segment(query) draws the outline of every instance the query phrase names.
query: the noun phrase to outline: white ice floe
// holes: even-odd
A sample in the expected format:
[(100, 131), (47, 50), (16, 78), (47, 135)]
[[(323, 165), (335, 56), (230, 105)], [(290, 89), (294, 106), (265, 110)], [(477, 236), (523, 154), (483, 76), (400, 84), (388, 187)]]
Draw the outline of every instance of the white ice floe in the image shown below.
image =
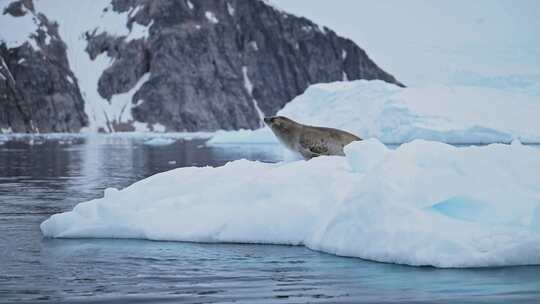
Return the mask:
[(172, 138), (159, 137), (155, 137), (157, 138), (154, 138), (144, 142), (145, 145), (152, 146), (165, 146), (173, 144), (176, 140)]
[(431, 265), (439, 267), (473, 267), (540, 264), (540, 149), (525, 146), (516, 141), (512, 145), (494, 144), (488, 146), (459, 148), (441, 143), (416, 140), (391, 151), (374, 138), (361, 142), (356, 142), (346, 147), (346, 157), (321, 157), (306, 161), (273, 164), (241, 160), (217, 168), (205, 167), (182, 168), (158, 174), (138, 182), (122, 190), (107, 189), (102, 198), (79, 204), (71, 211), (54, 215), (41, 224), (42, 233), (47, 237), (74, 238), (133, 238), (177, 241), (262, 243), (304, 245), (313, 249), (339, 255), (357, 257), (376, 261), (415, 265)]
[(260, 143), (268, 144), (270, 143), (275, 144), (279, 143), (276, 138), (269, 128), (265, 127), (255, 130), (248, 130), (244, 129), (235, 131), (226, 131), (222, 130), (212, 133), (210, 139), (205, 143), (209, 146), (215, 145), (234, 144), (262, 144)]
[[(400, 143), (418, 139), (434, 140), (450, 143), (480, 143), (509, 142), (516, 139), (526, 142), (540, 142), (540, 100), (535, 96), (511, 92), (501, 89), (464, 86), (437, 86), (402, 88), (380, 81), (357, 80), (349, 82), (340, 82), (312, 85), (305, 92), (288, 103), (278, 114), (286, 116), (305, 124), (331, 127), (344, 129), (356, 134), (363, 138), (375, 137), (386, 143)], [(223, 133), (218, 133), (209, 143), (242, 142), (268, 142), (269, 130), (258, 130), (248, 135), (246, 131)]]

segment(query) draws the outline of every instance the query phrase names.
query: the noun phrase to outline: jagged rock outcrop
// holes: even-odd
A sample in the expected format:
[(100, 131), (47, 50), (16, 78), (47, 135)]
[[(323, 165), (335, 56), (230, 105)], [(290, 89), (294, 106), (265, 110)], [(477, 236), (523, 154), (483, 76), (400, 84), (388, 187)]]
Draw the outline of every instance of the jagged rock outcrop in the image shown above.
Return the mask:
[(327, 28), (321, 28), (305, 18), (300, 18), (277, 10), (261, 1), (230, 0), (226, 1), (204, 0), (190, 2), (184, 1), (113, 0), (113, 9), (118, 12), (125, 12), (137, 9), (137, 13), (130, 16), (128, 26), (138, 23), (144, 26), (150, 26), (148, 39), (126, 43), (116, 37), (105, 38), (103, 34), (89, 37), (89, 53), (95, 56), (98, 49), (117, 59), (103, 74), (99, 83), (99, 93), (107, 99), (114, 94), (128, 91), (145, 72), (150, 73), (150, 78), (134, 96), (133, 101), (137, 105), (132, 109), (135, 120), (151, 124), (159, 123), (174, 131), (191, 131), (224, 129), (257, 128), (261, 123), (258, 110), (267, 115), (273, 115), (289, 101), (302, 92), (312, 83), (336, 81), (344, 79), (379, 79), (398, 84), (395, 78), (382, 70), (367, 56), (365, 52), (351, 41), (340, 37)]
[(35, 14), (32, 1), (28, 0), (11, 2), (3, 13), (18, 17), (22, 17), (31, 13), (36, 23), (36, 30), (29, 39), (33, 42), (27, 41), (19, 46), (9, 49), (5, 43), (0, 43), (0, 130), (9, 130), (13, 132), (77, 132), (89, 123), (84, 110), (84, 102), (77, 84), (77, 80), (70, 69), (66, 54), (66, 46), (58, 34), (58, 24), (50, 21), (42, 14)]
[[(136, 125), (143, 125), (152, 130), (156, 125), (168, 131), (204, 131), (259, 128), (262, 115), (273, 115), (289, 101), (302, 92), (311, 84), (349, 79), (379, 79), (402, 86), (395, 78), (378, 67), (363, 50), (350, 40), (338, 36), (330, 29), (320, 27), (307, 19), (282, 12), (261, 0), (110, 0), (98, 0), (112, 5), (99, 9), (105, 14), (124, 16), (126, 29), (131, 31), (129, 35), (107, 32), (98, 20), (81, 34), (87, 42), (84, 56), (95, 59), (103, 55), (110, 57), (110, 63), (101, 72), (95, 89), (106, 104), (101, 112), (107, 112), (106, 107), (114, 109), (115, 96), (130, 96), (130, 104), (121, 106), (120, 115), (106, 115), (107, 126), (98, 126), (104, 131), (134, 130)], [(63, 96), (64, 112), (49, 110), (49, 122), (70, 119), (70, 124), (39, 126), (40, 131), (77, 130), (87, 122), (81, 107), (81, 95), (76, 76), (82, 71), (70, 71), (60, 37), (53, 34), (50, 42), (35, 50), (28, 45), (26, 56), (34, 62), (24, 70), (16, 64), (23, 45), (16, 50), (4, 48), (0, 53), (17, 80), (18, 90), (1, 101), (0, 110), (7, 105), (21, 104), (29, 107), (39, 108), (42, 91), (47, 86), (46, 96)], [(32, 73), (39, 76), (41, 72), (49, 74), (49, 79), (36, 78), (33, 83), (20, 81)], [(42, 114), (35, 118), (31, 115), (30, 121), (47, 121)], [(16, 16), (19, 7), (10, 4), (11, 15)], [(142, 28), (146, 29), (146, 35), (130, 35)], [(38, 63), (41, 52), (49, 57)], [(32, 0), (18, 0), (19, 3), (31, 4)], [(16, 113), (16, 107), (9, 110), (2, 113)], [(47, 16), (37, 13), (40, 19), (47, 20)], [(55, 28), (48, 21), (44, 28)], [(85, 100), (87, 106), (97, 100)], [(0, 93), (7, 91), (0, 83)], [(0, 125), (8, 119), (0, 117)], [(71, 25), (59, 23), (60, 28)], [(61, 97), (53, 97), (56, 103)]]

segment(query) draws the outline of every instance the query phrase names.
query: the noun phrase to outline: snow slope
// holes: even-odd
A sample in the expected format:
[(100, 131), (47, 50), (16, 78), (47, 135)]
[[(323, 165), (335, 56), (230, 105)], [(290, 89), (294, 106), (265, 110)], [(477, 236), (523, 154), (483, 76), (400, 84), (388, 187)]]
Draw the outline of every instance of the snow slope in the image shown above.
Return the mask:
[[(27, 10), (23, 5), (21, 10), (27, 13), (24, 16), (14, 17), (9, 14), (0, 14), (0, 36), (0, 41), (5, 42), (8, 48), (12, 48), (17, 47), (23, 44), (27, 41), (35, 48), (37, 48), (36, 41), (32, 38), (39, 27), (39, 22), (32, 12)], [(3, 10), (7, 6), (8, 2), (2, 2), (1, 4), (6, 4), (6, 6), (0, 6)]]
[[(85, 111), (90, 121), (90, 131), (96, 131), (101, 128), (110, 132), (111, 122), (122, 123), (128, 122), (132, 119), (130, 110), (131, 104), (131, 98), (140, 86), (148, 79), (148, 75), (143, 76), (132, 90), (126, 93), (113, 96), (109, 102), (98, 94), (98, 81), (104, 70), (110, 66), (112, 59), (103, 53), (93, 60), (86, 51), (87, 43), (84, 33), (96, 30), (96, 33), (105, 32), (113, 36), (122, 37), (127, 40), (136, 39), (147, 39), (148, 29), (135, 23), (131, 31), (127, 27), (128, 16), (138, 8), (134, 8), (132, 12), (118, 13), (113, 11), (109, 0), (103, 0), (81, 1), (74, 5), (72, 0), (35, 0), (34, 3), (36, 12), (44, 13), (48, 18), (59, 23), (59, 34), (68, 47), (67, 53), (70, 66), (77, 79), (82, 94), (85, 101)], [(138, 129), (135, 131), (146, 131), (145, 125), (143, 129)]]
[[(305, 124), (338, 128), (347, 130), (364, 138), (375, 137), (386, 143), (400, 143), (418, 139), (434, 140), (449, 143), (477, 143), (510, 142), (514, 139), (519, 139), (524, 142), (540, 142), (540, 97), (495, 88), (464, 86), (435, 86), (402, 88), (379, 81), (354, 81), (312, 85), (301, 95), (295, 98), (277, 113)], [(266, 128), (261, 130), (251, 131), (223, 132), (217, 133), (208, 144), (276, 142), (270, 131)]]
[(136, 238), (154, 240), (263, 243), (300, 245), (330, 253), (379, 261), (412, 265), (431, 265), (439, 267), (472, 267), (540, 264), (540, 150), (522, 145), (516, 141), (511, 145), (493, 144), (488, 146), (460, 148), (441, 143), (416, 140), (391, 151), (375, 139), (354, 143), (346, 147), (346, 157), (321, 157), (306, 161), (272, 164), (240, 160), (218, 168), (202, 167), (180, 168), (144, 179), (122, 190), (106, 189), (103, 198), (79, 204), (71, 211), (54, 215), (40, 225), (45, 237), (74, 238)]

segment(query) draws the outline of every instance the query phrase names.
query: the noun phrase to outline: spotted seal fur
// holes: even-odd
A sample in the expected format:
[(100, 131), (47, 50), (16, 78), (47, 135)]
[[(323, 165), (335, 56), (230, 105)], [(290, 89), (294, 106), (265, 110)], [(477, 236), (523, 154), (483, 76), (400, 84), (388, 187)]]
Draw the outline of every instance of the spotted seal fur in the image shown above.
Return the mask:
[(283, 145), (290, 150), (299, 153), (305, 159), (310, 159), (317, 156), (326, 155), (345, 155), (343, 149), (345, 146), (354, 141), (360, 141), (362, 139), (353, 134), (342, 130), (330, 128), (304, 125), (283, 116), (276, 116), (274, 117), (265, 117), (264, 121)]

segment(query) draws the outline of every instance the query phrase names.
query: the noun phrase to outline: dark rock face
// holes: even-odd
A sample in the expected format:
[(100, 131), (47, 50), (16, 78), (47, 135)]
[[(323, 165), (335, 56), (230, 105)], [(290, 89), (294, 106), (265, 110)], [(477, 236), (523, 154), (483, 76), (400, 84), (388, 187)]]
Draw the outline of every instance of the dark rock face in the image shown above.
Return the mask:
[[(148, 79), (133, 96), (131, 113), (134, 121), (115, 121), (114, 116), (103, 130), (120, 131), (133, 130), (133, 122), (147, 123), (151, 130), (153, 124), (162, 124), (167, 131), (205, 131), (242, 129), (254, 129), (261, 126), (261, 117), (273, 115), (296, 96), (302, 93), (310, 84), (348, 79), (379, 79), (402, 86), (395, 78), (378, 67), (365, 52), (350, 40), (338, 36), (328, 28), (320, 28), (309, 20), (282, 12), (259, 0), (111, 0), (112, 11), (129, 15), (126, 25), (129, 29), (148, 27), (148, 36), (133, 39), (123, 36), (116, 36), (90, 28), (83, 36), (87, 39), (86, 55), (93, 59), (104, 53), (111, 58), (111, 65), (103, 71), (98, 82), (98, 95), (111, 102), (114, 95), (131, 91), (147, 73)], [(18, 0), (7, 5), (4, 13), (18, 17), (31, 12), (39, 22), (39, 28), (31, 39), (36, 40), (37, 49), (27, 42), (18, 47), (9, 49), (0, 44), (0, 128), (11, 127), (14, 132), (76, 132), (88, 124), (76, 76), (70, 69), (66, 54), (66, 46), (58, 34), (58, 27), (71, 25), (51, 23), (43, 14), (35, 11), (31, 0)]]
[(262, 1), (229, 0), (225, 1), (209, 0), (186, 1), (182, 0), (151, 1), (147, 0), (113, 0), (113, 9), (118, 12), (134, 11), (139, 6), (137, 13), (129, 17), (128, 26), (132, 27), (136, 23), (146, 26), (150, 25), (148, 39), (133, 40), (128, 43), (113, 36), (89, 34), (88, 52), (93, 56), (103, 52), (117, 59), (103, 74), (99, 82), (99, 94), (108, 99), (114, 94), (125, 92), (132, 88), (143, 74), (150, 73), (150, 78), (133, 97), (134, 108), (132, 113), (135, 120), (151, 124), (160, 123), (170, 131), (210, 131), (220, 129), (260, 128), (261, 122), (256, 106), (266, 115), (273, 115), (289, 101), (304, 91), (309, 84), (342, 80), (345, 74), (348, 79), (378, 79), (401, 85), (395, 78), (378, 67), (363, 51), (350, 40), (342, 38), (327, 28), (321, 29), (311, 21), (281, 12), (267, 5)]
[(18, 47), (9, 49), (4, 43), (0, 44), (0, 129), (10, 129), (14, 132), (77, 132), (88, 123), (84, 110), (84, 102), (77, 84), (77, 80), (70, 69), (66, 54), (66, 46), (58, 35), (58, 25), (49, 21), (46, 16), (39, 14), (34, 15), (32, 1), (25, 0), (11, 3), (4, 13), (18, 17), (33, 13), (39, 26), (31, 38), (36, 42), (37, 50), (28, 41)]

